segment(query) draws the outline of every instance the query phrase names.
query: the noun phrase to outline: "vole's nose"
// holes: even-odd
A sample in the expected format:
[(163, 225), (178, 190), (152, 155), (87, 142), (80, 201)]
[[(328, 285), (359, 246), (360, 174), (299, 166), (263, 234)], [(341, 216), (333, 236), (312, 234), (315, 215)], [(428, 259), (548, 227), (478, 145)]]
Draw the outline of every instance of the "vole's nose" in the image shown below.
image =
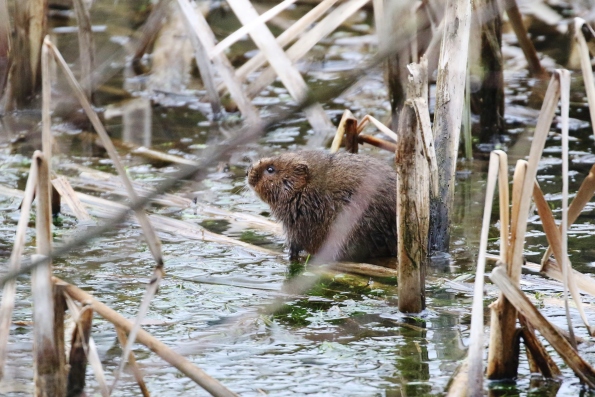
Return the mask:
[(247, 167), (245, 176), (248, 177), (249, 174), (252, 168), (252, 165), (251, 165)]

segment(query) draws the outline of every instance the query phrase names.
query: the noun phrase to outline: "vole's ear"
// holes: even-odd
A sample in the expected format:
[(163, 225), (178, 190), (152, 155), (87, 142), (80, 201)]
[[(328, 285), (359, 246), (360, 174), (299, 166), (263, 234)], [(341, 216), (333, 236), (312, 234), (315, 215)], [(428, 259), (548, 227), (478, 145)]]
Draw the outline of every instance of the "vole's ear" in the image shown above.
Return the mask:
[(309, 173), (309, 169), (307, 164), (305, 163), (298, 163), (295, 167), (294, 171), (295, 175), (300, 176), (307, 176)]
[(304, 188), (307, 184), (309, 179), (309, 169), (307, 164), (301, 162), (294, 166), (294, 177), (293, 187), (295, 190)]

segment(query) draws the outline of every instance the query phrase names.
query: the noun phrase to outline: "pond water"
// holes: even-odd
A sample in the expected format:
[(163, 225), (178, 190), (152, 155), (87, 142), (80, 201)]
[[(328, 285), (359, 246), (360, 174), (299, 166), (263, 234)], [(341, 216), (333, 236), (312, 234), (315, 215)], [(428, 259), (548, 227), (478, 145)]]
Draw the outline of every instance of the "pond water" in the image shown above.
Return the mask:
[[(536, 82), (529, 77), (512, 33), (505, 33), (507, 132), (496, 145), (491, 142), (476, 145), (475, 160), (459, 161), (450, 256), (436, 261), (428, 271), (427, 309), (417, 317), (398, 313), (396, 281), (337, 274), (321, 277), (310, 290), (295, 295), (283, 288), (297, 269), (290, 267), (286, 258), (238, 246), (190, 239), (175, 233), (160, 232), (167, 274), (144, 322), (145, 329), (242, 396), (270, 395), (412, 396), (444, 394), (447, 384), (467, 351), (473, 282), (485, 189), (486, 153), (497, 145), (509, 151), (511, 166), (527, 154), (538, 111), (529, 106), (530, 92)], [(220, 143), (238, 121), (232, 114), (218, 122), (212, 120), (195, 72), (180, 91), (146, 91), (147, 79), (124, 72), (126, 37), (137, 28), (144, 11), (135, 1), (99, 1), (92, 6), (98, 54), (110, 54), (107, 76), (94, 100), (114, 141), (146, 146), (161, 152), (196, 160)], [(153, 259), (135, 222), (129, 221), (54, 262), (55, 275), (90, 292), (99, 300), (130, 319), (135, 316), (152, 271)], [(312, 133), (300, 112), (274, 128), (257, 141), (237, 148), (228, 161), (210, 169), (206, 180), (182, 182), (170, 193), (232, 212), (270, 217), (268, 207), (246, 188), (244, 173), (250, 162), (262, 156), (307, 146)], [(106, 184), (105, 174), (94, 174), (90, 169), (114, 175), (114, 167), (78, 112), (68, 113), (74, 102), (62, 81), (54, 89), (53, 133), (55, 138), (53, 166), (56, 173), (66, 175), (78, 192), (121, 201), (121, 196)], [(315, 47), (307, 61), (299, 64), (311, 86), (328, 87), (338, 84), (345, 72), (355, 68), (376, 52), (371, 8), (366, 8)], [(0, 186), (24, 190), (32, 151), (40, 146), (40, 110), (34, 108), (0, 117)], [(22, 275), (19, 280), (5, 378), (0, 385), (0, 395), (31, 395), (33, 371), (30, 278)], [(274, 232), (250, 227), (243, 221), (204, 212), (190, 202), (185, 206), (151, 204), (148, 211), (197, 225), (233, 238), (282, 253), (282, 238)], [(383, 121), (391, 113), (381, 68), (368, 71), (354, 87), (323, 107), (336, 123), (344, 109), (351, 109), (359, 119), (368, 113)], [(580, 73), (574, 73), (571, 100), (571, 193), (577, 190), (593, 162), (593, 137)], [(203, 390), (143, 346), (137, 345), (134, 351), (151, 393), (162, 396), (207, 395)], [(523, 353), (518, 381), (514, 385), (493, 383), (486, 386), (493, 395), (575, 395), (582, 390), (579, 382), (563, 364), (563, 380), (545, 381), (531, 375)], [(578, 270), (591, 274), (595, 260), (593, 215), (595, 207), (591, 202), (569, 232), (571, 261)], [(554, 123), (537, 176), (557, 217), (561, 203), (561, 142)], [(120, 143), (120, 155), (132, 180), (153, 187), (176, 172), (176, 166), (133, 154)], [(553, 322), (564, 328), (565, 320), (559, 285), (527, 274), (521, 285)], [(109, 381), (122, 353), (113, 326), (96, 315), (92, 333)], [(18, 197), (0, 194), (0, 258), (7, 264), (20, 211)], [(52, 20), (52, 37), (69, 62), (76, 63), (78, 48), (74, 17)], [(294, 105), (285, 89), (278, 81), (254, 99), (265, 118)], [(538, 263), (547, 245), (538, 217), (532, 213), (527, 235), (526, 259)], [(79, 222), (67, 210), (54, 221), (55, 244), (60, 244), (94, 225)], [(231, 11), (216, 7), (208, 17), (220, 39), (239, 26)], [(547, 66), (564, 61), (568, 56), (557, 49), (567, 37), (552, 32), (551, 47), (543, 42), (539, 49)], [(114, 396), (138, 395), (138, 389), (131, 374), (125, 371)], [(281, 15), (288, 21), (302, 15), (310, 6), (300, 5)], [(595, 363), (593, 345), (584, 342), (579, 349), (588, 362)], [(233, 54), (255, 53), (249, 40), (236, 44)], [(34, 222), (27, 232), (27, 256), (34, 252)], [(88, 367), (88, 395), (99, 395), (99, 389)], [(393, 162), (391, 154), (367, 147), (361, 151)], [(489, 251), (498, 253), (498, 229), (493, 226)], [(578, 336), (587, 336), (576, 311), (571, 311)], [(487, 285), (486, 306), (498, 296), (495, 287)], [(592, 298), (586, 297), (588, 316), (595, 321)], [(132, 98), (122, 99), (118, 90), (124, 87), (132, 91)], [(105, 216), (101, 208), (90, 208), (97, 220)], [(269, 311), (270, 303), (282, 301), (281, 309)]]

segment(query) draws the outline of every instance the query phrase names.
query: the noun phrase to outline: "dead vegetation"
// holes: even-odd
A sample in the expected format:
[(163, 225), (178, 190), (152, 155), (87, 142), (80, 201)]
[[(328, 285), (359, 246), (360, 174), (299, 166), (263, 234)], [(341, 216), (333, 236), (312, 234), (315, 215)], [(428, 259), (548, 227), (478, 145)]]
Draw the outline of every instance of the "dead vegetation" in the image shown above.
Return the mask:
[[(228, 0), (229, 6), (243, 25), (237, 32), (218, 42), (204, 15), (188, 0), (161, 0), (148, 17), (133, 51), (133, 62), (139, 71), (143, 54), (149, 50), (163, 26), (164, 14), (184, 24), (211, 110), (212, 121), (224, 115), (224, 95), (229, 94), (242, 117), (241, 127), (227, 132), (227, 139), (198, 162), (136, 146), (125, 150), (176, 164), (180, 171), (152, 190), (131, 181), (120, 160), (120, 156), (92, 102), (102, 78), (94, 47), (92, 25), (85, 1), (73, 1), (79, 28), (80, 65), (77, 77), (47, 33), (46, 10), (38, 10), (39, 1), (18, 2), (13, 20), (18, 32), (13, 46), (4, 1), (0, 0), (0, 93), (5, 92), (5, 109), (27, 107), (41, 85), (42, 149), (34, 153), (25, 192), (0, 187), (0, 194), (22, 197), (21, 214), (7, 271), (0, 279), (3, 290), (0, 311), (0, 379), (5, 364), (17, 276), (32, 272), (35, 348), (35, 395), (75, 395), (85, 389), (85, 364), (89, 361), (103, 397), (113, 393), (125, 365), (130, 365), (143, 396), (149, 394), (131, 348), (139, 341), (214, 396), (232, 396), (237, 394), (142, 329), (141, 324), (166, 272), (158, 231), (170, 231), (186, 238), (227, 244), (281, 258), (280, 253), (207, 231), (200, 226), (160, 215), (149, 214), (143, 209), (150, 201), (184, 208), (192, 203), (168, 192), (182, 179), (204, 179), (208, 167), (229, 156), (235, 148), (259, 138), (270, 126), (301, 110), (314, 133), (310, 146), (324, 146), (335, 129), (331, 152), (344, 148), (357, 153), (360, 144), (370, 144), (395, 153), (398, 173), (398, 270), (368, 264), (330, 263), (324, 252), (312, 259), (318, 273), (338, 271), (373, 277), (398, 277), (400, 312), (418, 313), (425, 309), (425, 280), (430, 250), (448, 251), (461, 127), (470, 108), (468, 83), (469, 41), (474, 17), (482, 29), (482, 58), (488, 69), (501, 72), (495, 79), (496, 104), (481, 113), (482, 123), (501, 127), (503, 88), (499, 30), (501, 14), (495, 1), (485, 0), (473, 12), (470, 0), (429, 1), (400, 3), (373, 1), (380, 51), (331, 90), (313, 95), (295, 63), (370, 0), (323, 0), (276, 38), (265, 23), (295, 1), (285, 0), (260, 16), (249, 0)], [(545, 94), (528, 161), (520, 160), (515, 167), (510, 204), (507, 154), (495, 150), (490, 157), (487, 191), (475, 283), (469, 356), (453, 382), (449, 394), (483, 395), (483, 379), (510, 379), (517, 375), (519, 334), (523, 337), (531, 365), (547, 377), (557, 377), (560, 371), (534, 332), (538, 332), (587, 386), (595, 388), (595, 371), (579, 354), (568, 312), (568, 292), (576, 305), (586, 328), (592, 333), (578, 289), (593, 294), (593, 280), (573, 270), (568, 257), (566, 231), (595, 192), (592, 173), (586, 179), (569, 207), (568, 202), (568, 151), (569, 73), (565, 70), (555, 70)], [(129, 321), (76, 286), (52, 276), (52, 259), (85, 245), (92, 238), (118, 226), (133, 213), (156, 263), (134, 321)], [(56, 176), (52, 169), (52, 93), (57, 71), (63, 76), (110, 158), (120, 178), (93, 175), (95, 187), (129, 198), (128, 206), (76, 192), (71, 188), (84, 184), (83, 178)], [(519, 289), (528, 216), (532, 200), (536, 205), (550, 244), (539, 271), (563, 283), (568, 324), (567, 336), (547, 321)], [(387, 62), (393, 110), (392, 129), (368, 114), (360, 122), (347, 108), (336, 129), (322, 106), (345, 90), (368, 69)], [(563, 181), (562, 220), (558, 226), (536, 180), (537, 168), (559, 99), (561, 99)], [(483, 320), (484, 280), (492, 203), (497, 183), (499, 191), (500, 261), (489, 277), (502, 293), (491, 306), (490, 345), (486, 375), (483, 368), (484, 328)], [(94, 312), (114, 325), (123, 351), (111, 385), (107, 383), (93, 340), (91, 329)], [(103, 222), (58, 247), (53, 247), (51, 229), (53, 189), (81, 223), (103, 217)], [(297, 106), (265, 120), (251, 100), (278, 78)], [(506, 0), (505, 10), (533, 75), (545, 80), (548, 74), (539, 61), (514, 0)], [(595, 94), (589, 50), (594, 34), (585, 22), (576, 18), (575, 29), (591, 117), (595, 117)], [(260, 52), (236, 69), (225, 51), (246, 33)], [(267, 219), (233, 213), (198, 202), (198, 210), (241, 219), (253, 227), (279, 234), (279, 228)], [(35, 196), (37, 254), (23, 262), (24, 235)], [(67, 307), (76, 324), (69, 359), (69, 373), (64, 352), (64, 314)], [(296, 277), (287, 283), (286, 290), (298, 295), (311, 287), (317, 278)], [(428, 64), (435, 61), (437, 67), (435, 112), (431, 119)], [(391, 141), (363, 133), (366, 124), (372, 124)]]

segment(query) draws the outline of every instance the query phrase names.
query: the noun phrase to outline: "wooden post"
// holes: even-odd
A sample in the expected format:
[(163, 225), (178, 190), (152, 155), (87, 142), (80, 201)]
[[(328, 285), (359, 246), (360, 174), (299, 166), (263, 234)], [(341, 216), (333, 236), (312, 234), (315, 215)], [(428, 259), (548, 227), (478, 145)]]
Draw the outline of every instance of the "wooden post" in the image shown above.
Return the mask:
[(407, 101), (400, 114), (399, 123), (397, 148), (395, 160), (397, 165), (398, 180), (397, 187), (398, 270), (399, 310), (406, 313), (420, 313), (425, 307), (425, 272), (427, 261), (427, 246), (429, 202), (429, 168), (424, 152), (424, 146), (414, 107), (412, 101)]
[(449, 230), (450, 224), (450, 215), (454, 193), (455, 173), (459, 144), (469, 43), (471, 11), (471, 0), (448, 0), (446, 8), (444, 34), (441, 48), (436, 89), (436, 104), (433, 128), (439, 175), (439, 186), (438, 191), (431, 191), (430, 215), (432, 220), (430, 227), (430, 249), (435, 251), (448, 252), (450, 240)]

